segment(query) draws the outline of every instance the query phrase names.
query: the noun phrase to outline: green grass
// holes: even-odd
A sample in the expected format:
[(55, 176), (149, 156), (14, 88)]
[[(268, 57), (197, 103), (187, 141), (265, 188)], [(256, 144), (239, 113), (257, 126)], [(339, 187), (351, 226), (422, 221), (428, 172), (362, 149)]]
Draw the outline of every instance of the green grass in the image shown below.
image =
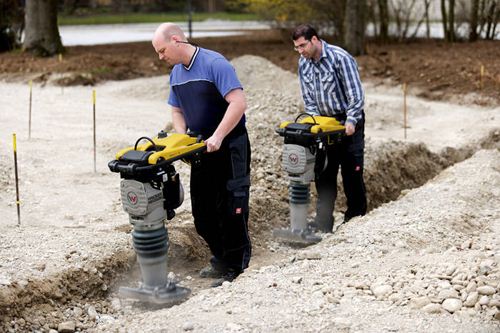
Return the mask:
[[(81, 17), (58, 15), (58, 25), (83, 25), (106, 24), (144, 23), (177, 22), (186, 22), (188, 18), (187, 13), (129, 13), (127, 14), (103, 14), (88, 16), (83, 16)], [(207, 19), (230, 20), (234, 21), (251, 20), (257, 20), (257, 15), (252, 14), (218, 12), (216, 13), (194, 13), (192, 17), (193, 21), (202, 21)]]

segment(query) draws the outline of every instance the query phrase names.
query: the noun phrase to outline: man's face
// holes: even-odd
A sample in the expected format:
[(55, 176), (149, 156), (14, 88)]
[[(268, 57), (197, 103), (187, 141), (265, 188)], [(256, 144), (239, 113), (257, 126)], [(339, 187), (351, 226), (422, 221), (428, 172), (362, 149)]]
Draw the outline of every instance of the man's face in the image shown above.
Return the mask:
[(166, 41), (162, 38), (155, 38), (152, 43), (155, 50), (158, 55), (160, 60), (165, 61), (168, 65), (173, 65), (177, 64), (175, 49), (175, 43), (172, 38), (170, 40)]
[[(299, 54), (308, 59), (312, 58), (316, 52), (317, 48), (314, 44), (312, 40), (308, 40), (303, 37), (299, 37), (298, 39), (293, 41), (294, 45), (294, 48)], [(315, 37), (311, 38), (314, 39)]]

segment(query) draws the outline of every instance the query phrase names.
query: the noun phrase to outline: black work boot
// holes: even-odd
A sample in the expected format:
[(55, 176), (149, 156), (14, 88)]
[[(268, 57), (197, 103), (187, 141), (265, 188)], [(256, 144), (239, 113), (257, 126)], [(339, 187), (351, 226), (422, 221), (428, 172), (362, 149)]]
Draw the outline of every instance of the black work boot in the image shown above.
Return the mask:
[(210, 265), (200, 270), (199, 274), (201, 278), (220, 278), (227, 272), (227, 268), (225, 264), (214, 256), (210, 259)]
[(234, 270), (230, 269), (222, 276), (222, 277), (214, 281), (211, 285), (211, 287), (218, 287), (222, 285), (225, 281), (231, 282), (238, 277), (241, 272), (238, 272)]
[(221, 270), (211, 265), (207, 266), (200, 270), (199, 275), (202, 278), (220, 278), (225, 274), (225, 270)]
[(307, 223), (307, 227), (313, 232), (330, 233), (332, 232), (333, 226), (333, 218), (331, 218), (325, 223), (319, 223), (316, 219), (312, 222)]

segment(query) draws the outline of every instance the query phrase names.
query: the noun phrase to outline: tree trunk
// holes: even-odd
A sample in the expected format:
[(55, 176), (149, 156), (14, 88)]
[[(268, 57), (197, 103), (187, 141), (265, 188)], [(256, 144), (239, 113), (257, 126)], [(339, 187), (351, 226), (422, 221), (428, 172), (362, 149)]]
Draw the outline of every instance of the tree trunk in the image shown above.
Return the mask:
[(478, 22), (479, 0), (472, 0), (471, 11), (470, 21), (469, 32), (469, 41), (476, 41), (478, 38), (477, 28), (478, 24)]
[(486, 15), (487, 19), (486, 39), (488, 39), (493, 40), (495, 35), (496, 23), (496, 22), (498, 18), (498, 13), (496, 9), (496, 1), (491, 1), (489, 9)]
[(25, 37), (23, 45), (23, 49), (38, 56), (49, 56), (63, 52), (64, 49), (62, 45), (57, 23), (57, 0), (26, 0), (25, 19), (26, 24), (25, 31)]
[(493, 21), (492, 34), (492, 39), (494, 39), (496, 35), (496, 31), (498, 23), (500, 20), (500, 6), (496, 8), (496, 11), (495, 16)]
[(451, 42), (455, 42), (456, 38), (455, 33), (455, 24), (454, 20), (455, 16), (454, 14), (455, 8), (455, 0), (449, 0), (449, 5), (448, 20), (449, 26), (448, 30), (449, 36), (449, 41)]
[(428, 39), (430, 39), (430, 23), (429, 12), (430, 0), (424, 0), (425, 12), (426, 33), (427, 40)]
[(365, 0), (351, 0), (346, 2), (345, 20), (344, 23), (345, 27), (344, 42), (347, 50), (353, 55), (357, 55), (364, 54), (365, 51), (364, 46), (365, 24), (364, 21), (366, 6)]
[(388, 0), (378, 0), (379, 13), (380, 19), (380, 37), (383, 41), (387, 41), (388, 39), (389, 16), (388, 9)]
[(441, 6), (442, 22), (443, 26), (444, 38), (446, 41), (449, 41), (448, 21), (447, 16), (446, 4), (446, 0), (441, 0)]

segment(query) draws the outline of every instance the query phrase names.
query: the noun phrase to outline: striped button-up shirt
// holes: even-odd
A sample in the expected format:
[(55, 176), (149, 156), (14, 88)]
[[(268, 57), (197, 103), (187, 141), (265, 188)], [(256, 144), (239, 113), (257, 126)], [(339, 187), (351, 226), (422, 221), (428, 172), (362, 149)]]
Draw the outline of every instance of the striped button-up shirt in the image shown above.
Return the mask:
[(364, 92), (361, 83), (355, 59), (348, 53), (340, 47), (334, 46), (322, 41), (322, 52), (318, 63), (312, 59), (307, 59), (301, 56), (299, 60), (299, 76), (302, 94), (305, 106), (305, 110), (308, 114), (327, 116), (339, 116), (354, 125), (363, 118), (362, 112), (364, 105)]

